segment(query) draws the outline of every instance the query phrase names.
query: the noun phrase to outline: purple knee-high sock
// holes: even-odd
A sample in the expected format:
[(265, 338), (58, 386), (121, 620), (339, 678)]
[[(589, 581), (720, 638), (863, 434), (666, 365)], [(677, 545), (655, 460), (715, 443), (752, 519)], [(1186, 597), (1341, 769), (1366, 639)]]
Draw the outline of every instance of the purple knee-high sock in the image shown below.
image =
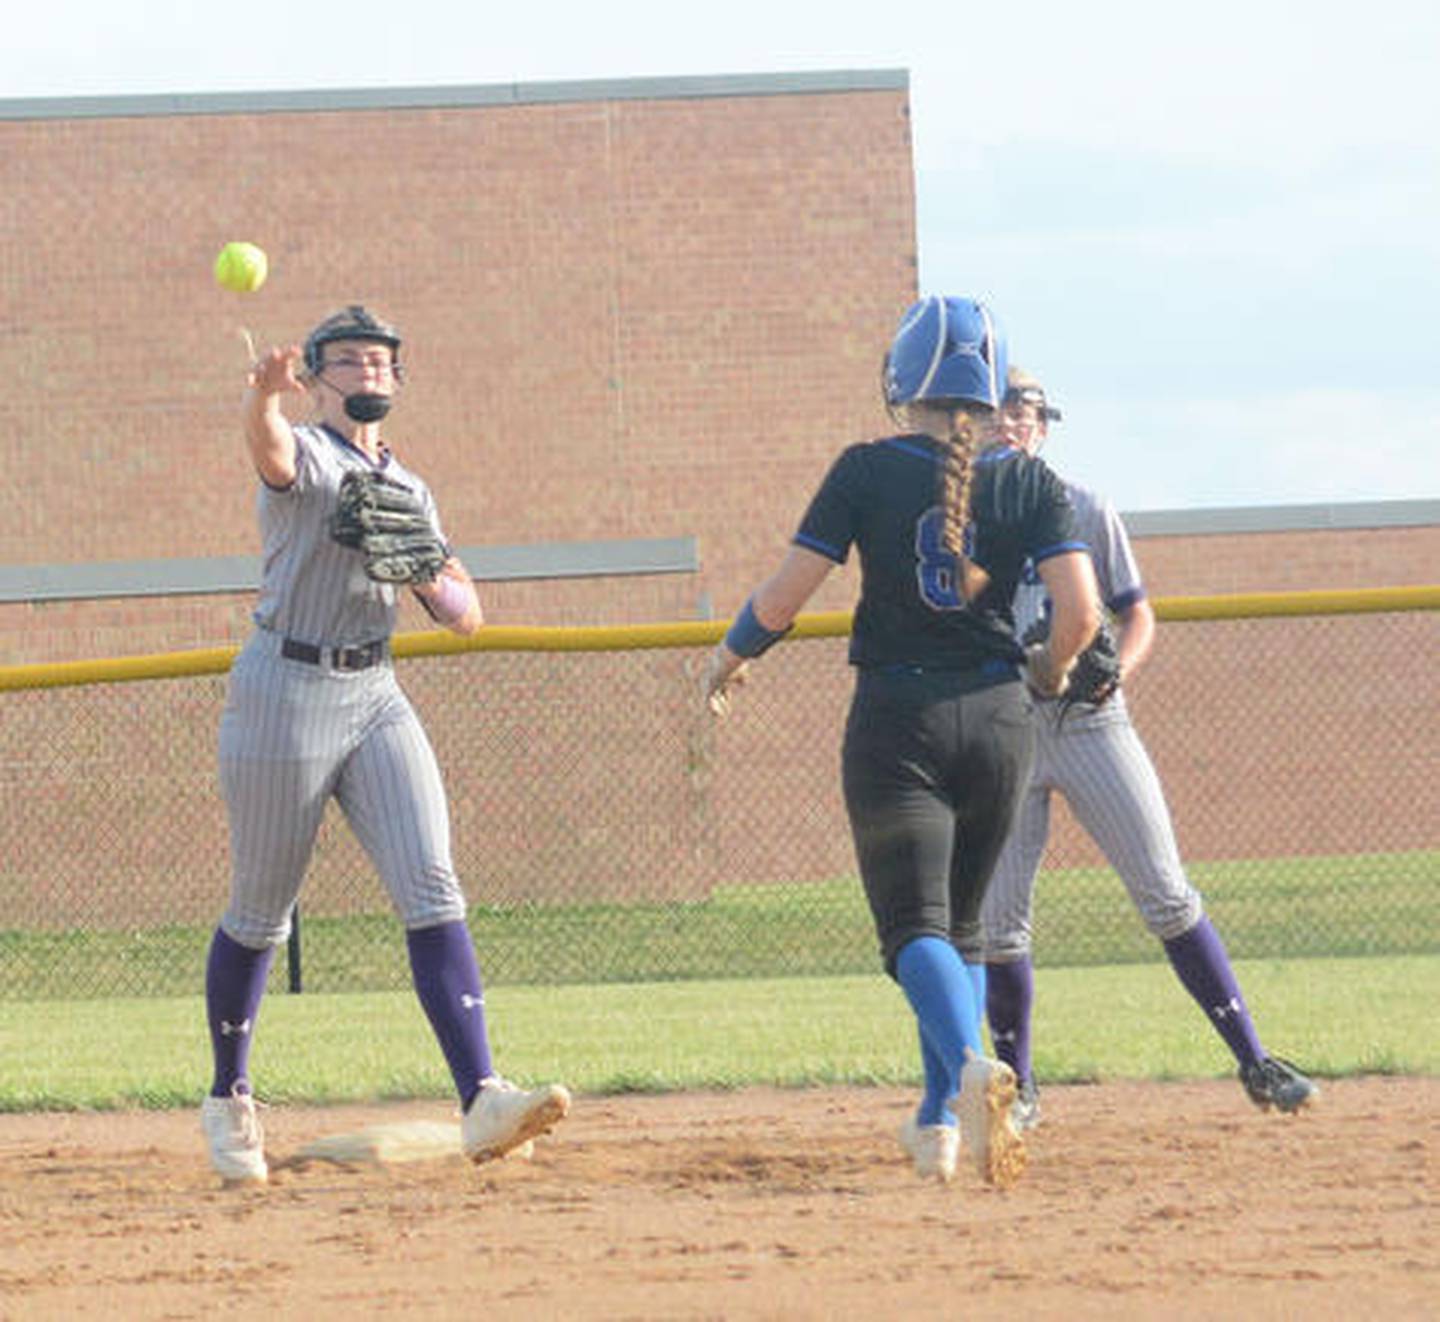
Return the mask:
[(249, 1092), (248, 1062), (255, 1024), (275, 950), (273, 945), (257, 950), (241, 945), (217, 927), (208, 956), (205, 987), (207, 1011), (214, 1065), (211, 1095), (226, 1098), (236, 1091)]
[(1032, 1078), (1031, 1041), (1031, 1020), (1034, 995), (1033, 962), (1028, 955), (1017, 960), (988, 964), (987, 970), (986, 1010), (996, 1057), (1011, 1066), (1020, 1081)]
[(450, 1068), (463, 1108), (467, 1108), (478, 1090), (480, 1080), (493, 1073), (480, 973), (471, 936), (464, 922), (459, 920), (406, 933), (414, 986)]
[(1163, 943), (1167, 955), (1183, 985), (1205, 1012), (1239, 1064), (1244, 1066), (1262, 1059), (1265, 1054), (1220, 936), (1206, 916), (1184, 933)]

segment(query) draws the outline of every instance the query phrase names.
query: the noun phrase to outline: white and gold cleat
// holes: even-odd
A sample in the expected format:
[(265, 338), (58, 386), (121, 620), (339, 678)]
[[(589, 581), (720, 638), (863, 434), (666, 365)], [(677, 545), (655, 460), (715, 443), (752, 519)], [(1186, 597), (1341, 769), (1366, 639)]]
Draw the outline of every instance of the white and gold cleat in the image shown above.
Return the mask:
[(1015, 1126), (1013, 1108), (1019, 1091), (1015, 1074), (1006, 1063), (973, 1055), (962, 1068), (959, 1093), (955, 1103), (962, 1134), (978, 1173), (985, 1183), (1001, 1188), (1012, 1186), (1022, 1175), (1028, 1160), (1024, 1141)]
[(528, 1092), (496, 1075), (482, 1081), (479, 1091), (462, 1119), (461, 1140), (463, 1153), (476, 1164), (502, 1157), (513, 1151), (523, 1158), (532, 1155), (525, 1148), (533, 1139), (548, 1132), (569, 1113), (572, 1095), (562, 1086), (554, 1083)]

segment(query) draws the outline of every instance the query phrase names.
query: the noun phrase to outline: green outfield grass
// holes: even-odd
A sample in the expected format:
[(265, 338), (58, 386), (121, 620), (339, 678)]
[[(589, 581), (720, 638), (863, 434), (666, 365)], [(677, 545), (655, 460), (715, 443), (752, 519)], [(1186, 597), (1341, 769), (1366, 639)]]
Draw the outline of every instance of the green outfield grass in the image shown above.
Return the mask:
[[(898, 989), (876, 971), (864, 975), (493, 988), (487, 997), (498, 1066), (521, 1081), (561, 1079), (582, 1093), (836, 1084), (914, 1084), (919, 1078), (913, 1021)], [(0, 1111), (192, 1106), (208, 1084), (209, 1052), (200, 997), (0, 1003)], [(1367, 1072), (1440, 1074), (1440, 1038), (1433, 1011), (1440, 1002), (1440, 955), (1238, 962), (1240, 979), (1268, 1046), (1326, 1077)], [(1039, 970), (1035, 1063), (1042, 1082), (1217, 1077), (1233, 1074), (1228, 1055), (1164, 963)], [(448, 1074), (412, 993), (270, 994), (260, 1015), (253, 1065), (260, 1095), (287, 1104), (451, 1096)]]
[[(661, 980), (869, 974), (878, 966), (871, 920), (856, 878), (822, 882), (730, 885), (692, 902), (476, 906), (469, 917), (489, 985), (629, 983)], [(1440, 928), (1440, 850), (1401, 853), (1201, 862), (1188, 869), (1234, 957), (1252, 959), (1433, 953)], [(211, 927), (174, 926), (130, 931), (0, 932), (0, 998), (64, 998), (132, 992), (143, 995), (187, 996), (200, 986)], [(1038, 964), (1054, 968), (1154, 961), (1158, 946), (1139, 921), (1115, 873), (1102, 867), (1046, 872), (1037, 890), (1035, 924)], [(389, 911), (343, 918), (302, 915), (302, 968), (307, 992), (406, 990), (410, 975), (399, 927)], [(280, 959), (272, 976), (272, 988), (285, 986), (286, 962)]]

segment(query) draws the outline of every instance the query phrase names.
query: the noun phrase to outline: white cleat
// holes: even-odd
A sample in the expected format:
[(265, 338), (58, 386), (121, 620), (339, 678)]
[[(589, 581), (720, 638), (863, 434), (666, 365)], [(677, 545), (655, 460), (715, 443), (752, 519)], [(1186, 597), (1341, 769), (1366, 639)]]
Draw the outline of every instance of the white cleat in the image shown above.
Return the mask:
[(522, 1158), (532, 1154), (524, 1150), (532, 1139), (548, 1132), (567, 1115), (571, 1105), (571, 1094), (562, 1085), (553, 1084), (528, 1092), (496, 1075), (481, 1081), (480, 1090), (462, 1119), (461, 1137), (463, 1153), (476, 1164), (502, 1157), (515, 1149)]
[(1013, 1107), (1017, 1097), (1017, 1080), (1012, 1069), (1002, 1062), (972, 1055), (962, 1068), (960, 1090), (956, 1104), (962, 1134), (980, 1177), (988, 1184), (1005, 1188), (1015, 1183), (1024, 1171), (1028, 1159), (1024, 1142), (1014, 1123)]
[(254, 1098), (248, 1094), (235, 1093), (228, 1097), (206, 1096), (202, 1104), (201, 1125), (208, 1142), (211, 1162), (218, 1174), (228, 1183), (265, 1183), (268, 1178), (268, 1169), (263, 1149), (263, 1133)]
[(899, 1141), (903, 1149), (912, 1157), (917, 1175), (924, 1179), (937, 1179), (947, 1185), (953, 1180), (957, 1169), (960, 1140), (959, 1126), (945, 1124), (923, 1125), (912, 1115), (906, 1118), (899, 1131)]

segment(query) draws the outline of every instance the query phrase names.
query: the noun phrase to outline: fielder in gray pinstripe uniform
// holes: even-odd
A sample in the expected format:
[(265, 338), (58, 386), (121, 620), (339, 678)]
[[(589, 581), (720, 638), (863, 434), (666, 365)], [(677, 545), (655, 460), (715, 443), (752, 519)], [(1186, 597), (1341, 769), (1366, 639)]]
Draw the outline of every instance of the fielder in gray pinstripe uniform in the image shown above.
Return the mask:
[[(1288, 1062), (1269, 1055), (1262, 1046), (1226, 951), (1181, 863), (1171, 819), (1157, 773), (1129, 717), (1122, 691), (1100, 707), (1078, 705), (1061, 721), (1056, 700), (1037, 700), (1037, 751), (1031, 781), (981, 907), (987, 970), (987, 1013), (996, 1055), (1011, 1065), (1021, 1083), (1015, 1118), (1028, 1128), (1038, 1122), (1039, 1111), (1031, 1059), (1031, 1016), (1034, 997), (1031, 920), (1034, 885), (1049, 831), (1051, 795), (1058, 791), (1115, 868), (1148, 929), (1160, 940), (1177, 975), (1232, 1052), (1248, 1097), (1260, 1108), (1296, 1112), (1315, 1097), (1316, 1086)], [(1124, 525), (1108, 500), (1068, 481), (1077, 537), (1090, 546), (1102, 598), (1117, 623), (1122, 677), (1132, 674), (1151, 649), (1156, 624)], [(1033, 377), (1012, 367), (1001, 419), (1002, 443), (1033, 455), (1041, 448), (1050, 421), (1060, 418)], [(1021, 635), (1049, 610), (1044, 587), (1031, 570), (1015, 592), (1016, 628)]]
[[(447, 801), (436, 758), (417, 716), (396, 680), (388, 648), (397, 613), (397, 587), (368, 578), (363, 553), (332, 540), (329, 529), (344, 474), (371, 468), (416, 491), (440, 534), (432, 494), (381, 441), (381, 427), (401, 379), (398, 332), (356, 304), (319, 323), (302, 347), (273, 348), (251, 367), (243, 415), (245, 438), (259, 479), (258, 512), (263, 548), (263, 571), (253, 633), (232, 668), (219, 745), (220, 774), (230, 825), (232, 876), (230, 900), (212, 941), (206, 975), (206, 1001), (214, 1058), (214, 1080), (201, 1112), (215, 1170), (228, 1181), (264, 1181), (268, 1172), (248, 1074), (250, 1044), (273, 953), (284, 941), (326, 804), (333, 796), (374, 864), (405, 928), (414, 984), (453, 1075), (463, 1111), (462, 1148), (475, 1162), (501, 1156), (551, 1128), (569, 1110), (569, 1094), (558, 1084), (527, 1092), (498, 1077), (492, 1065), (478, 962), (466, 923), (466, 903), (452, 864)], [(465, 636), (480, 629), (483, 617), (474, 584), (458, 558), (450, 557), (438, 579), (411, 587), (435, 622)], [(307, 390), (314, 406), (313, 421), (293, 425), (280, 410), (283, 395)]]

